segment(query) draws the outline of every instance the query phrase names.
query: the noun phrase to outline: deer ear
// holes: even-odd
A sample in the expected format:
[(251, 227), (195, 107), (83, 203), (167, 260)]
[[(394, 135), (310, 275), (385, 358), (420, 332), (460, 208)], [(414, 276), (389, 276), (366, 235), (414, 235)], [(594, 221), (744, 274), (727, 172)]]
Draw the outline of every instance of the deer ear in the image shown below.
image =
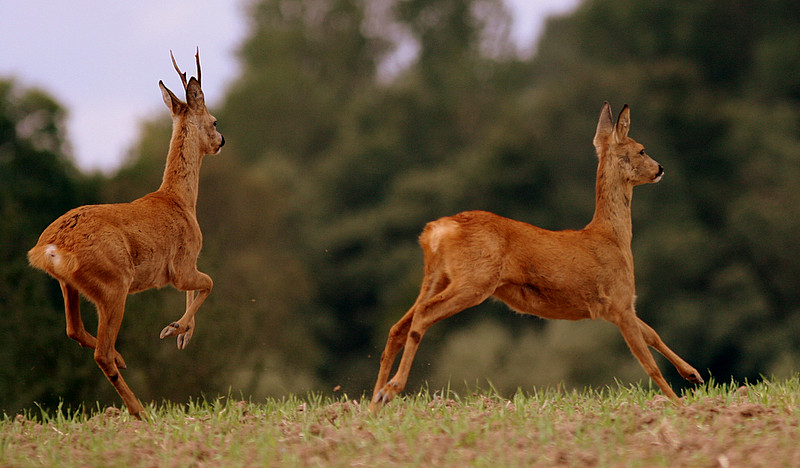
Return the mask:
[(630, 110), (628, 105), (626, 104), (623, 108), (618, 118), (615, 128), (614, 133), (616, 142), (620, 143), (627, 137), (630, 126)]
[(164, 85), (162, 81), (159, 81), (159, 86), (161, 90), (163, 100), (173, 116), (181, 112), (185, 104), (176, 96)]
[(205, 109), (204, 96), (199, 82), (193, 77), (189, 81), (186, 90), (186, 97), (189, 108), (193, 111), (201, 110)]
[(605, 102), (601, 110), (596, 132), (593, 142), (595, 148), (599, 150), (602, 145), (611, 134), (613, 130), (613, 125), (610, 104)]

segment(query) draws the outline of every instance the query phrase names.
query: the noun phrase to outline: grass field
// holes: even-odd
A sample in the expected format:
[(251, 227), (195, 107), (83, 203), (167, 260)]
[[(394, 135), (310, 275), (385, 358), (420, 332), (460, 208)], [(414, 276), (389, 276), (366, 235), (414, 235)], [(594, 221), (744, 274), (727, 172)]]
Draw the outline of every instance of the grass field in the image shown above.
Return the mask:
[(253, 402), (228, 397), (179, 405), (169, 403), (148, 406), (148, 422), (136, 421), (123, 409), (110, 408), (87, 411), (4, 415), (0, 424), (0, 467), (47, 466), (171, 466), (457, 466), (572, 466), (679, 467), (796, 466), (800, 461), (800, 377), (785, 380), (744, 386), (709, 384), (686, 393), (682, 405), (674, 405), (654, 390), (633, 386), (581, 392), (542, 391), (528, 394), (520, 392), (509, 400), (487, 391), (462, 396), (448, 390), (407, 395), (392, 402), (375, 416), (367, 410), (367, 401), (348, 398), (299, 397)]

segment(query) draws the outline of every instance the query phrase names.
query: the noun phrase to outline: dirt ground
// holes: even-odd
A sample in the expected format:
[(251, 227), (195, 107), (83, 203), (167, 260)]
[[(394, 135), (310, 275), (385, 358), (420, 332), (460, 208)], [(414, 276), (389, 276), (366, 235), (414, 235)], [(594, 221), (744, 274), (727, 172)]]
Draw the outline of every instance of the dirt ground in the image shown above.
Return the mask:
[(643, 404), (621, 402), (605, 408), (601, 405), (561, 404), (549, 407), (547, 401), (521, 401), (482, 396), (466, 402), (435, 397), (424, 403), (393, 402), (376, 416), (368, 413), (365, 402), (343, 401), (315, 406), (304, 403), (285, 409), (265, 409), (249, 402), (233, 402), (222, 410), (197, 416), (163, 416), (151, 422), (132, 420), (126, 412), (111, 408), (79, 424), (51, 421), (42, 424), (20, 415), (5, 425), (0, 443), (0, 466), (431, 466), (649, 466), (691, 467), (800, 466), (800, 433), (798, 412), (784, 405), (708, 398), (678, 407), (658, 395)]

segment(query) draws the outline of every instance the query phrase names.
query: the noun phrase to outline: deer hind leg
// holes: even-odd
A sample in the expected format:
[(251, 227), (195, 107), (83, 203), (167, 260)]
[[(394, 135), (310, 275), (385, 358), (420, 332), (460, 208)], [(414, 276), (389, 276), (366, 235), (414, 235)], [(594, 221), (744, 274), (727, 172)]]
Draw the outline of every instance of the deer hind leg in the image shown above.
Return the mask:
[[(413, 317), (420, 306), (434, 295), (442, 292), (449, 283), (449, 278), (427, 265), (426, 273), (421, 286), (419, 295), (410, 309), (390, 330), (386, 346), (381, 356), (379, 374), (373, 392), (373, 399), (378, 393), (386, 384), (396, 356), (405, 344)], [(374, 402), (370, 406), (373, 411), (378, 407)]]
[(394, 324), (390, 330), (385, 348), (381, 355), (379, 372), (373, 393), (373, 399), (386, 383), (397, 354), (403, 347), (407, 338), (413, 316), (422, 303), (428, 300), (431, 295), (441, 292), (446, 287), (446, 282), (439, 279), (434, 279), (432, 274), (427, 274), (423, 280), (419, 295), (412, 306), (397, 323)]
[[(182, 278), (181, 281), (176, 281), (175, 285), (178, 289), (186, 291), (186, 310), (182, 317), (177, 321), (170, 324), (163, 329), (160, 334), (160, 338), (177, 335), (177, 347), (184, 350), (192, 336), (195, 325), (195, 314), (199, 308), (208, 296), (213, 286), (213, 282), (209, 276), (201, 272), (194, 270), (193, 274), (187, 278)], [(195, 297), (195, 291), (199, 292)]]
[(403, 347), (407, 338), (408, 334), (414, 314), (418, 307), (416, 302), (409, 311), (396, 323), (391, 327), (385, 348), (381, 355), (380, 362), (380, 367), (373, 393), (373, 401), (369, 407), (373, 410), (377, 408), (375, 402), (381, 389), (385, 386), (397, 354)]
[[(405, 341), (403, 354), (397, 371), (392, 379), (380, 388), (376, 384), (376, 389), (370, 407), (373, 412), (390, 401), (405, 388), (412, 363), (420, 342), (427, 329), (435, 323), (460, 312), (468, 308), (479, 304), (491, 296), (492, 292), (489, 288), (477, 288), (454, 282), (448, 285), (441, 293), (436, 294), (419, 304), (415, 304), (406, 316), (398, 324), (401, 331), (407, 326), (403, 322), (410, 314), (410, 321)], [(382, 371), (384, 371), (384, 362), (382, 356)], [(391, 342), (386, 346), (389, 349)]]
[(417, 310), (423, 302), (427, 301), (430, 297), (443, 291), (449, 280), (442, 275), (434, 272), (426, 274), (422, 281), (422, 286), (420, 287), (419, 294), (411, 307), (400, 320), (395, 323), (389, 331), (389, 337), (386, 341), (386, 345), (381, 356), (380, 369), (378, 372), (378, 379), (375, 383), (375, 390), (372, 392), (373, 398), (389, 379), (389, 372), (391, 372), (395, 357), (403, 347), (408, 337), (408, 331), (411, 327), (411, 322)]
[[(82, 320), (80, 308), (80, 295), (78, 290), (65, 282), (59, 281), (65, 305), (66, 325), (66, 332), (69, 338), (74, 340), (83, 347), (87, 347), (91, 349), (96, 349), (97, 343), (96, 338), (87, 331)], [(114, 355), (115, 363), (119, 369), (126, 369), (126, 364), (120, 353), (115, 350)]]
[(669, 360), (675, 367), (683, 378), (690, 382), (697, 384), (703, 384), (704, 382), (698, 371), (673, 352), (661, 339), (654, 329), (637, 317), (641, 331), (647, 344), (655, 349)]
[(632, 352), (651, 379), (657, 384), (664, 394), (674, 401), (679, 401), (679, 398), (665, 380), (656, 363), (648, 347), (648, 344), (633, 310), (629, 310), (616, 324), (619, 328), (627, 344)]
[(123, 400), (131, 415), (141, 419), (144, 414), (144, 409), (124, 380), (116, 363), (115, 354), (115, 344), (123, 317), (127, 291), (121, 288), (116, 293), (110, 294), (108, 298), (97, 302), (98, 316), (98, 328), (96, 345), (94, 357), (98, 365)]

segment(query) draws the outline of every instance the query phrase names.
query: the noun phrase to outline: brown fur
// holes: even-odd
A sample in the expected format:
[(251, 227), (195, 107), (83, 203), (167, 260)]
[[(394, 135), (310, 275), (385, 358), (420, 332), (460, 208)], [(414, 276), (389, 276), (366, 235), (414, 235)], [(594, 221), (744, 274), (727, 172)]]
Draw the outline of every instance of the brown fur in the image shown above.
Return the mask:
[[(29, 264), (48, 273), (59, 281), (64, 296), (67, 334), (81, 345), (93, 349), (96, 362), (122, 398), (132, 415), (142, 417), (143, 408), (118, 371), (126, 367), (121, 355), (115, 350), (115, 343), (122, 320), (127, 294), (171, 284), (186, 293), (187, 307), (183, 316), (162, 330), (161, 337), (177, 335), (178, 348), (183, 349), (188, 343), (194, 330), (195, 314), (212, 289), (213, 282), (209, 276), (197, 270), (196, 263), (202, 244), (202, 235), (195, 213), (198, 191), (199, 171), (204, 155), (218, 153), (225, 140), (216, 129), (216, 120), (206, 109), (200, 83), (199, 53), (196, 57), (198, 78), (188, 80), (172, 59), (188, 98), (185, 104), (159, 81), (163, 99), (172, 114), (173, 130), (162, 183), (158, 190), (130, 203), (81, 206), (67, 212), (45, 229), (35, 246), (28, 252)], [(95, 303), (98, 314), (97, 339), (85, 330), (79, 307), (79, 293)]]
[[(536, 315), (544, 318), (573, 320), (602, 318), (618, 326), (626, 342), (647, 373), (667, 396), (678, 401), (677, 396), (664, 379), (648, 349), (648, 344), (669, 359), (683, 377), (695, 383), (703, 382), (698, 372), (669, 349), (652, 329), (637, 317), (634, 308), (635, 297), (634, 264), (631, 248), (632, 232), (630, 204), (634, 185), (659, 182), (664, 169), (646, 154), (642, 145), (628, 137), (631, 114), (626, 104), (614, 126), (610, 106), (606, 102), (601, 112), (594, 143), (599, 160), (596, 185), (596, 209), (592, 221), (582, 230), (550, 231), (483, 211), (464, 212), (428, 223), (420, 236), (425, 262), (425, 274), (419, 295), (412, 307), (391, 329), (381, 361), (371, 407), (374, 411), (388, 402), (404, 389), (419, 342), (430, 325), (493, 297), (502, 301), (517, 312)], [(387, 382), (396, 355), (405, 346), (396, 375)]]

